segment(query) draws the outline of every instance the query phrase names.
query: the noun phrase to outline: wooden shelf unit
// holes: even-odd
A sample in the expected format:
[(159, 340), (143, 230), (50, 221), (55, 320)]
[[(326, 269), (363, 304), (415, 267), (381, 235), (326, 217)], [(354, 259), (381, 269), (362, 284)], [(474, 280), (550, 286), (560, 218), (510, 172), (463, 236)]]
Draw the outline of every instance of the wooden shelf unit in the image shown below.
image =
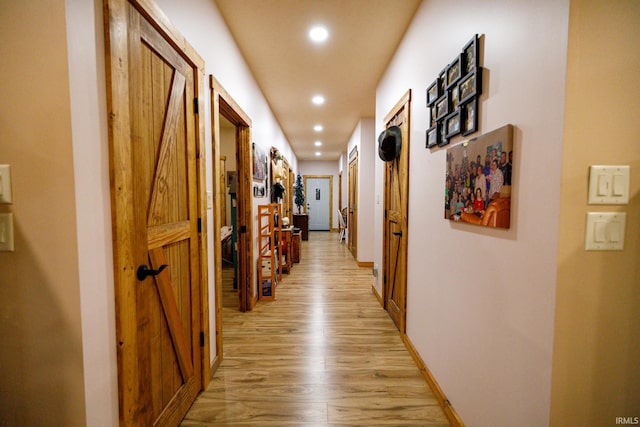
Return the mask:
[[(281, 252), (277, 247), (282, 240), (281, 231), (281, 220), (280, 205), (276, 203), (258, 206), (258, 222), (259, 242), (258, 247), (259, 251), (258, 266), (259, 291), (258, 295), (261, 300), (275, 300), (275, 292), (277, 283), (281, 278), (282, 271), (281, 267)], [(276, 227), (276, 215), (278, 224)]]

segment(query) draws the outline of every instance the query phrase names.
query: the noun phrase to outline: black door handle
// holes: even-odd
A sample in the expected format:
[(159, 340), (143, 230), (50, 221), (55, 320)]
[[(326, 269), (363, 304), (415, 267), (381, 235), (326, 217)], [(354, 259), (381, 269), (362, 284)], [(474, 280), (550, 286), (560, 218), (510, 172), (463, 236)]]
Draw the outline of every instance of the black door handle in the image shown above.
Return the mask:
[(148, 266), (143, 264), (138, 267), (136, 274), (137, 280), (141, 281), (145, 280), (148, 276), (156, 276), (162, 272), (167, 266), (166, 264), (162, 264), (159, 268), (158, 270), (154, 270), (147, 267)]
[(400, 238), (403, 234), (402, 231), (398, 231), (400, 232), (392, 232), (393, 235), (400, 236)]

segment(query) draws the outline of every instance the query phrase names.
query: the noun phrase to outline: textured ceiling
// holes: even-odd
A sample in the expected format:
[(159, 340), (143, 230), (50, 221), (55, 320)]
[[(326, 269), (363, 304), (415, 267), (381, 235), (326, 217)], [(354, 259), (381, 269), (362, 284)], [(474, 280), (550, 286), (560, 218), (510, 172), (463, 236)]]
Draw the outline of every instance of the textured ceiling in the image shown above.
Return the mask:
[[(421, 0), (215, 0), (233, 36), (299, 160), (336, 160), (346, 149), (346, 144), (361, 117), (375, 117), (375, 88), (413, 16)], [(307, 35), (313, 24), (324, 24), (330, 31), (329, 39), (322, 45), (313, 45)], [(318, 93), (325, 96), (326, 102), (321, 107), (311, 104), (311, 97)], [(321, 158), (314, 155), (318, 149), (312, 144), (318, 139), (323, 142)], [(322, 124), (325, 128), (320, 134), (313, 131), (314, 124)]]

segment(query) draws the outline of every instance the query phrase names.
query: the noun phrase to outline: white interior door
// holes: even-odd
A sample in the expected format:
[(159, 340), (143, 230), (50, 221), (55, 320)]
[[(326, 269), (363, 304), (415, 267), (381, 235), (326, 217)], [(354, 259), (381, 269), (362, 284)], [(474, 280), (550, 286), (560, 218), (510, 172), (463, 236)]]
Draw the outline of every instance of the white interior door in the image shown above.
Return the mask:
[(309, 230), (322, 231), (330, 231), (330, 178), (307, 178), (307, 211), (309, 218)]

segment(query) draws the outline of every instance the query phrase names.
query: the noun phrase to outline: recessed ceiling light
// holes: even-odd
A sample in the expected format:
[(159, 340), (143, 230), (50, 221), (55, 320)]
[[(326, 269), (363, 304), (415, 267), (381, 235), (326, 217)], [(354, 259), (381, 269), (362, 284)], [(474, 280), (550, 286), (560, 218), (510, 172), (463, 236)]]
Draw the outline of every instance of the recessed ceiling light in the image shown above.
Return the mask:
[(324, 104), (325, 100), (323, 96), (319, 95), (315, 95), (312, 99), (313, 104), (317, 105), (321, 105)]
[(320, 156), (323, 154), (320, 152), (315, 152), (315, 156)]
[(317, 132), (321, 132), (323, 130), (323, 126), (318, 124), (319, 125), (315, 125), (313, 129)]
[(318, 147), (321, 146), (322, 146), (322, 142), (320, 141), (315, 141), (314, 145)]
[(328, 31), (325, 27), (321, 26), (314, 26), (309, 32), (309, 36), (313, 42), (320, 43), (321, 43), (327, 40), (328, 36)]

